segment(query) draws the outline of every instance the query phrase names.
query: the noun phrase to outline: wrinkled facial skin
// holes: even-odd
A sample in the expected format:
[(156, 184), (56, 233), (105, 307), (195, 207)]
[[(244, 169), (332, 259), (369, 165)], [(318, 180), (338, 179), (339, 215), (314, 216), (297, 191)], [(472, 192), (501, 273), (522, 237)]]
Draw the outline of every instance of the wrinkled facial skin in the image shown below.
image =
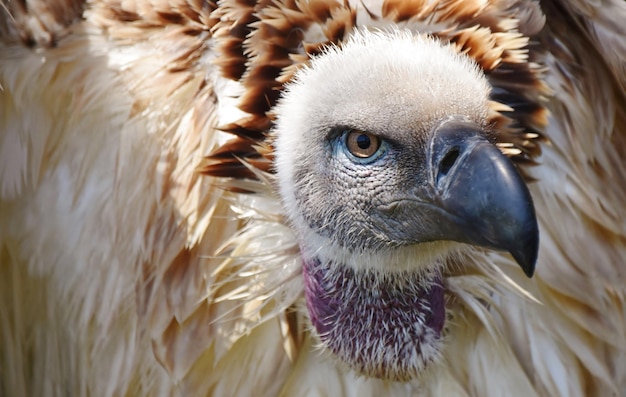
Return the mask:
[(324, 142), (320, 145), (326, 150), (309, 169), (309, 164), (303, 164), (296, 172), (296, 180), (305, 181), (297, 189), (296, 200), (308, 225), (318, 233), (329, 238), (344, 247), (351, 247), (356, 250), (392, 248), (400, 245), (416, 243), (409, 233), (403, 233), (406, 224), (414, 224), (419, 220), (427, 230), (429, 225), (424, 223), (425, 218), (418, 213), (407, 213), (399, 214), (392, 204), (412, 196), (431, 196), (427, 162), (425, 133), (404, 132), (396, 135), (410, 139), (394, 139), (386, 137), (384, 133), (371, 132), (381, 138), (380, 154), (364, 160), (351, 155), (344, 143), (346, 133), (356, 129), (347, 127), (336, 127), (329, 130)]

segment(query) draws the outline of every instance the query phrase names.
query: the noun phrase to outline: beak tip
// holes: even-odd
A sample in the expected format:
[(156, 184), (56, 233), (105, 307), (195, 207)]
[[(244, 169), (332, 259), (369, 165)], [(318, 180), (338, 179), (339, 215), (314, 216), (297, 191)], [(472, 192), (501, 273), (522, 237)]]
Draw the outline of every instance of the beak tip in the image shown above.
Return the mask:
[(514, 249), (510, 250), (510, 252), (528, 278), (532, 278), (534, 274), (537, 260), (538, 258), (538, 252), (539, 244), (538, 231), (529, 234), (524, 244), (522, 244)]
[(518, 262), (523, 271), (528, 278), (532, 278), (534, 274), (536, 261), (535, 260), (524, 262), (517, 259)]

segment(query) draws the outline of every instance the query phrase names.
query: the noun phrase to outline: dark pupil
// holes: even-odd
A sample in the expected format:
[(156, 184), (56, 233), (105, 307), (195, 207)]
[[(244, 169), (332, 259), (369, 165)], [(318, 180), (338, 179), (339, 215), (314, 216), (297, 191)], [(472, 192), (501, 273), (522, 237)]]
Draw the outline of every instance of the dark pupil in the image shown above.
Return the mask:
[(356, 142), (359, 148), (362, 149), (366, 149), (370, 147), (371, 143), (370, 137), (364, 134), (362, 134), (357, 137)]

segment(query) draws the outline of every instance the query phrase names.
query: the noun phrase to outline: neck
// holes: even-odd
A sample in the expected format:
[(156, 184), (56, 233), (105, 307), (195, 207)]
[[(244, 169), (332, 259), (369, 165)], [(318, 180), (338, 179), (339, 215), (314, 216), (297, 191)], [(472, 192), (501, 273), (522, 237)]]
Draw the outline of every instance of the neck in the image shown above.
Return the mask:
[(438, 355), (445, 316), (444, 292), (439, 271), (427, 275), (408, 272), (383, 275), (379, 272), (357, 271), (348, 266), (324, 263), (316, 258), (304, 262), (303, 271), (306, 301), (312, 324), (324, 345), (343, 361), (364, 375), (404, 380), (413, 377)]

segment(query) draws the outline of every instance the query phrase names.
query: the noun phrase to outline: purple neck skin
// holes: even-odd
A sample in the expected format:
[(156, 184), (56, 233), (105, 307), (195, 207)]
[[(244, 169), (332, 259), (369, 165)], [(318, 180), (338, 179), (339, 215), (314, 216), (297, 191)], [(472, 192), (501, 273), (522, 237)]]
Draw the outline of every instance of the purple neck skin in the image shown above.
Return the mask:
[(340, 359), (361, 374), (395, 380), (407, 380), (415, 377), (437, 356), (441, 346), (441, 335), (445, 318), (444, 290), (439, 272), (429, 278), (411, 273), (403, 273), (383, 278), (371, 272), (359, 274), (347, 266), (323, 265), (316, 259), (303, 264), (303, 272), (306, 301), (311, 321), (324, 345)]

